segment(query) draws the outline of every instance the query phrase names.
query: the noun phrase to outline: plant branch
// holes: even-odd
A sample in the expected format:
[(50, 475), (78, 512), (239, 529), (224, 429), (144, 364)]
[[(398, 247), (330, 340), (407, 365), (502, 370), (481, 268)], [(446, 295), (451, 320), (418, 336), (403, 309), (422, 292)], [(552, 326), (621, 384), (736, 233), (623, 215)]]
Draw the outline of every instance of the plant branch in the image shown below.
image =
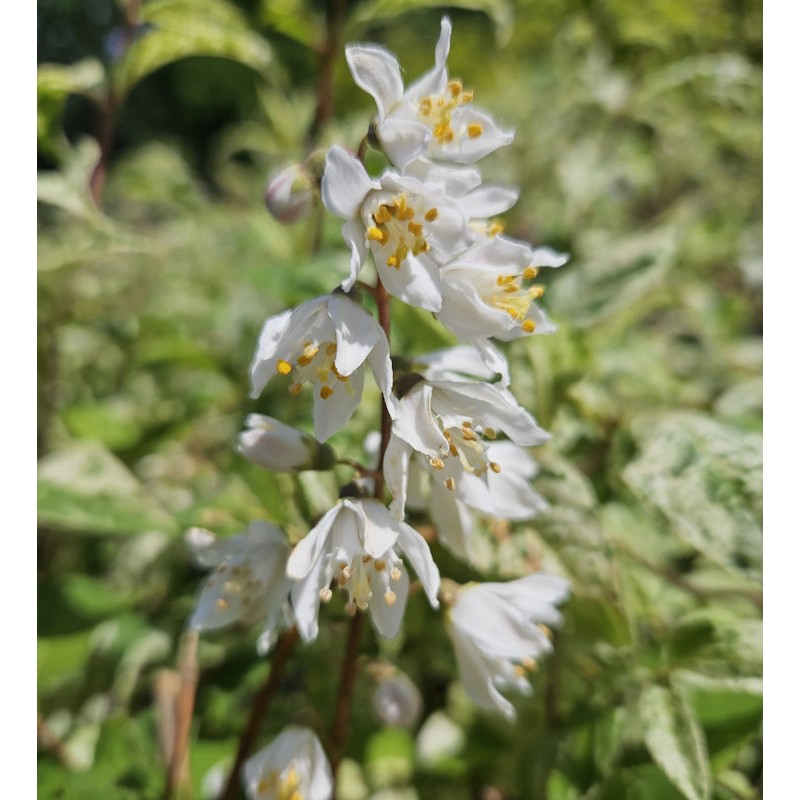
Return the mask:
[(333, 76), (335, 61), (339, 45), (339, 35), (344, 8), (343, 0), (328, 0), (325, 6), (326, 21), (325, 39), (320, 50), (320, 72), (317, 87), (317, 103), (314, 117), (308, 132), (307, 141), (308, 148), (312, 149), (316, 144), (320, 134), (333, 115)]
[(255, 745), (258, 734), (273, 698), (279, 686), (284, 670), (298, 639), (297, 627), (292, 627), (280, 636), (276, 646), (267, 678), (253, 699), (250, 715), (239, 740), (237, 752), (224, 789), (220, 796), (220, 800), (233, 800), (237, 795), (241, 768)]

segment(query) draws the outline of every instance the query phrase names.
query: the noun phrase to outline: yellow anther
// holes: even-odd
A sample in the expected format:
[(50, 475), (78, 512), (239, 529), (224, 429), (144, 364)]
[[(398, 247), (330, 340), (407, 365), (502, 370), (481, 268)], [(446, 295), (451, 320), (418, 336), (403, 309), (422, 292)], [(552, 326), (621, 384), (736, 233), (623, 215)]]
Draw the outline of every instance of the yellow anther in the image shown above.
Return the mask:
[(501, 233), (505, 230), (505, 224), (501, 221), (494, 221), (488, 226), (487, 230), (487, 234), (489, 237), (493, 237)]
[(553, 633), (551, 629), (546, 625), (542, 623), (538, 623), (537, 626), (542, 633), (549, 639), (553, 639)]
[(375, 562), (374, 567), (376, 571), (381, 571), (385, 570), (386, 566), (386, 564), (385, 560), (381, 559), (377, 559)]
[(291, 385), (288, 390), (291, 396), (297, 396), (302, 390), (303, 384), (298, 382)]
[(416, 237), (421, 236), (423, 231), (423, 225), (419, 223), (409, 222), (407, 227), (410, 232)]
[(450, 454), (457, 457), (459, 452), (456, 446), (451, 442), (449, 446), (449, 448)]
[(277, 373), (283, 375), (288, 375), (292, 369), (292, 365), (288, 362), (284, 360), (280, 360), (277, 362), (276, 369)]
[(539, 274), (539, 270), (532, 266), (527, 266), (523, 272), (523, 278), (527, 280), (532, 280), (536, 278)]
[(545, 291), (545, 287), (541, 286), (534, 286), (529, 288), (529, 294), (532, 299), (539, 299), (544, 295)]
[(489, 468), (496, 474), (501, 472), (501, 467), (498, 463), (494, 462), (489, 462)]
[(402, 574), (398, 567), (393, 567), (390, 573), (390, 579), (395, 582), (399, 580)]
[(372, 556), (366, 553), (361, 556), (362, 563), (369, 563), (369, 562), (372, 558)]
[(504, 286), (512, 282), (516, 279), (514, 275), (499, 275), (496, 280), (497, 286)]
[(531, 671), (536, 671), (538, 668), (538, 664), (534, 658), (530, 657), (526, 657), (522, 663), (526, 670)]
[(325, 347), (325, 352), (328, 356), (332, 356), (336, 353), (337, 347), (335, 343), (331, 342)]
[(481, 125), (477, 123), (472, 123), (467, 126), (467, 133), (469, 137), (473, 139), (481, 136), (483, 132), (483, 129)]
[(477, 439), (475, 432), (471, 428), (467, 427), (465, 422), (461, 429), (463, 438), (469, 441), (473, 441)]
[(224, 598), (219, 597), (216, 602), (216, 607), (221, 610), (226, 610), (230, 605), (228, 601)]
[(527, 333), (533, 333), (535, 329), (535, 321), (528, 319), (526, 319), (521, 326), (523, 330)]
[(322, 602), (325, 603), (329, 602), (332, 597), (332, 592), (328, 586), (326, 586), (319, 590), (319, 595)]
[(302, 355), (297, 360), (298, 366), (305, 367), (313, 360), (319, 351), (319, 347), (314, 345), (309, 345), (305, 347)]
[(435, 469), (440, 470), (444, 468), (444, 463), (442, 459), (438, 457), (430, 457), (429, 460), (429, 465)]
[(331, 387), (326, 385), (321, 388), (319, 392), (320, 399), (326, 400), (331, 397), (334, 393), (334, 391)]
[(439, 217), (438, 208), (432, 207), (425, 213), (424, 218), (426, 221), (431, 222), (435, 221)]
[(447, 87), (454, 98), (459, 96), (463, 90), (463, 85), (460, 80), (451, 80), (447, 85)]
[(451, 491), (455, 489), (455, 481), (453, 477), (448, 477), (444, 482), (444, 484), (447, 489)]
[(430, 246), (425, 239), (420, 238), (415, 240), (411, 253), (416, 256), (429, 250)]
[(367, 239), (371, 241), (377, 241), (385, 245), (389, 239), (389, 235), (388, 231), (382, 230), (376, 227), (371, 227), (367, 229)]
[(391, 590), (387, 590), (384, 594), (384, 601), (389, 607), (393, 606), (396, 601), (397, 597), (396, 593)]
[(393, 216), (389, 208), (385, 205), (380, 205), (376, 211), (373, 215), (374, 221), (378, 224), (384, 224), (390, 221)]
[(461, 104), (465, 104), (469, 103), (473, 100), (474, 96), (474, 92), (471, 90), (462, 93), (459, 99)]
[(452, 129), (449, 123), (445, 123), (434, 126), (433, 134), (439, 143), (444, 143), (452, 141), (454, 136)]
[(462, 424), (462, 428), (472, 428), (472, 421), (470, 420), (464, 420)]
[(326, 383), (329, 377), (330, 373), (329, 369), (325, 367), (320, 367), (315, 371), (315, 375), (321, 383)]
[(514, 665), (513, 669), (514, 673), (517, 677), (524, 678), (527, 676), (524, 667), (518, 665)]
[(400, 264), (396, 256), (393, 255), (388, 257), (386, 262), (389, 267), (395, 268), (399, 268)]
[(486, 427), (483, 432), (483, 437), (487, 439), (492, 440), (496, 439), (497, 434), (495, 430), (490, 427)]

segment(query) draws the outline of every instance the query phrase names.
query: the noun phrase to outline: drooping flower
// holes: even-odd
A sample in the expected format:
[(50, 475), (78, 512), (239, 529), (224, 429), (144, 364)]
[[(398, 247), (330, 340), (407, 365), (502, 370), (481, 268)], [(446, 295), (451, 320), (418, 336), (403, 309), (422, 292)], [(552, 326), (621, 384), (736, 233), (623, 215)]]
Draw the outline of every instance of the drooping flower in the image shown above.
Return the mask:
[[(468, 561), (473, 561), (473, 538), (475, 531), (475, 512), (469, 499), (450, 491), (446, 487), (427, 466), (424, 456), (415, 452), (411, 457), (408, 467), (408, 481), (407, 506), (418, 511), (428, 508), (440, 542), (457, 556)], [(499, 472), (489, 469), (485, 474), (486, 485), (495, 507), (494, 516), (513, 521), (532, 519), (549, 507), (547, 501), (530, 485), (538, 470), (537, 464), (526, 450), (509, 441), (497, 441), (489, 444), (486, 451), (487, 459), (501, 468)], [(425, 492), (426, 478), (429, 484)]]
[(376, 676), (377, 684), (372, 693), (372, 706), (379, 719), (387, 725), (409, 728), (415, 724), (422, 710), (422, 697), (420, 691), (406, 674), (390, 665), (386, 665), (382, 668), (378, 667)]
[(543, 444), (550, 436), (538, 426), (534, 418), (520, 406), (508, 390), (496, 385), (466, 381), (439, 381), (420, 379), (400, 400), (384, 462), (384, 477), (394, 496), (392, 507), (399, 519), (404, 515), (412, 453), (418, 453), (424, 469), (431, 474), (435, 492), (443, 488), (473, 508), (488, 514), (503, 516), (504, 511), (497, 498), (507, 499), (511, 492), (502, 490), (508, 485), (505, 479), (499, 487), (488, 483), (488, 473), (497, 475), (503, 471), (502, 465), (493, 459), (489, 447), (499, 431), (504, 431), (515, 444), (525, 446)]
[(250, 800), (328, 800), (332, 797), (334, 784), (331, 769), (323, 749), (315, 734), (308, 728), (293, 725), (287, 727), (268, 745), (245, 762), (242, 772), (244, 786)]
[(332, 294), (306, 303), (267, 319), (262, 329), (256, 353), (251, 366), (252, 397), (257, 398), (275, 375), (291, 376), (290, 394), (298, 395), (306, 381), (315, 387), (314, 410), (314, 428), (317, 439), (324, 441), (343, 427), (357, 408), (362, 393), (364, 378), (364, 362), (368, 363), (391, 413), (396, 402), (391, 392), (392, 376), (387, 337), (373, 317), (352, 300), (339, 294)]
[(310, 215), (319, 201), (319, 191), (317, 182), (307, 168), (300, 164), (295, 164), (287, 167), (270, 177), (264, 196), (265, 206), (275, 219), (285, 224), (291, 224)]
[(513, 141), (513, 132), (502, 130), (487, 112), (478, 109), (472, 104), (473, 91), (465, 90), (460, 80), (449, 80), (446, 63), (450, 48), (451, 24), (448, 17), (442, 17), (440, 36), (436, 46), (434, 67), (405, 90), (397, 57), (383, 47), (373, 44), (352, 44), (346, 47), (346, 58), (355, 83), (370, 94), (376, 102), (378, 112), (373, 128), (383, 150), (393, 164), (402, 169), (416, 157), (425, 154), (434, 159), (463, 163), (472, 163), (498, 148)]
[(341, 232), (351, 249), (351, 273), (341, 286), (347, 291), (352, 287), (369, 251), (373, 254), (378, 274), (387, 291), (407, 303), (436, 312), (441, 304), (439, 268), (456, 254), (467, 248), (475, 237), (468, 227), (466, 218), (456, 202), (446, 195), (446, 187), (440, 183), (428, 183), (389, 171), (382, 174), (379, 180), (371, 179), (358, 159), (340, 147), (334, 146), (328, 151), (322, 183), (323, 202), (328, 210), (346, 221)]
[(268, 416), (259, 414), (249, 414), (245, 421), (246, 429), (240, 433), (238, 451), (250, 461), (270, 471), (328, 470), (335, 464), (336, 454), (331, 447), (318, 441), (309, 435)]
[(287, 564), (287, 574), (294, 580), (301, 581), (292, 589), (292, 604), (299, 631), (305, 641), (312, 641), (318, 634), (318, 615), (320, 602), (329, 600), (332, 594), (329, 586), (334, 577), (338, 586), (348, 594), (347, 611), (351, 613), (369, 608), (375, 628), (383, 637), (392, 638), (398, 633), (408, 595), (409, 579), (401, 554), (411, 563), (432, 606), (438, 608), (437, 594), (440, 582), (439, 573), (426, 542), (419, 533), (405, 523), (394, 518), (380, 501), (369, 499), (358, 500), (347, 498), (341, 500), (323, 516), (317, 524), (293, 550)]
[(252, 624), (261, 621), (263, 627), (257, 646), (260, 653), (266, 652), (274, 641), (279, 626), (287, 620), (290, 582), (285, 573), (290, 548), (283, 531), (266, 521), (253, 521), (244, 533), (220, 540), (208, 531), (200, 528), (191, 528), (186, 535), (186, 541), (198, 566), (215, 569), (205, 583), (188, 626), (199, 631), (216, 629), (237, 623)]
[(537, 667), (538, 659), (551, 652), (550, 629), (561, 625), (562, 617), (556, 607), (569, 596), (569, 582), (563, 578), (539, 573), (505, 583), (469, 584), (444, 591), (447, 606), (446, 627), (453, 644), (462, 682), (471, 700), (481, 708), (498, 711), (512, 722), (516, 717), (515, 708), (498, 690), (515, 689), (529, 696), (532, 690), (526, 676)]
[(457, 336), (466, 341), (491, 337), (506, 341), (533, 333), (552, 333), (556, 328), (535, 301), (543, 295), (544, 287), (531, 283), (536, 278), (541, 267), (557, 267), (565, 264), (569, 257), (545, 247), (531, 248), (525, 243), (500, 236), (484, 239), (450, 261), (441, 271), (442, 293), (442, 306), (436, 317)]

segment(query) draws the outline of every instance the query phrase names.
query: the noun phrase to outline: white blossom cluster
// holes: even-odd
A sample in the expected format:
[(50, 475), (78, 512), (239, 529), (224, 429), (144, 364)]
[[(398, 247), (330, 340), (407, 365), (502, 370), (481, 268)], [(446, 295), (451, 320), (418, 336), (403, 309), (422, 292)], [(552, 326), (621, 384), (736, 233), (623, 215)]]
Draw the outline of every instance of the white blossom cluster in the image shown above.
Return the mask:
[[(505, 236), (494, 218), (516, 203), (517, 190), (484, 184), (475, 163), (514, 138), (473, 102), (473, 93), (447, 74), (451, 24), (443, 18), (433, 68), (406, 88), (396, 56), (376, 44), (351, 44), (345, 52), (354, 81), (374, 98), (378, 112), (370, 128), (370, 141), (390, 161), (388, 169), (372, 177), (357, 156), (334, 144), (326, 154), (319, 192), (326, 209), (343, 220), (342, 235), (351, 252), (349, 275), (336, 291), (265, 320), (251, 368), (252, 397), (257, 398), (272, 380), (284, 382), (292, 397), (312, 386), (314, 438), (263, 415), (251, 415), (240, 439), (240, 453), (267, 470), (331, 469), (337, 456), (324, 442), (344, 427), (360, 403), (367, 366), (374, 377), (392, 421), (390, 436), (382, 444), (382, 479), (392, 496), (388, 507), (383, 496), (343, 496), (292, 549), (282, 531), (267, 522), (253, 522), (245, 533), (220, 541), (207, 531), (194, 528), (186, 538), (199, 565), (215, 569), (203, 588), (191, 625), (201, 631), (240, 622), (260, 624), (259, 651), (267, 652), (281, 626), (295, 625), (304, 643), (318, 636), (321, 608), (338, 589), (345, 593), (347, 613), (368, 612), (378, 635), (391, 638), (399, 633), (414, 572), (432, 608), (445, 604), (445, 622), (465, 690), (476, 705), (515, 719), (514, 707), (499, 690), (531, 691), (526, 676), (552, 647), (549, 630), (562, 622), (556, 607), (569, 595), (566, 579), (537, 573), (511, 582), (458, 585), (441, 577), (426, 539), (405, 521), (407, 509), (428, 510), (439, 542), (461, 558), (471, 559), (475, 512), (512, 520), (530, 519), (548, 506), (530, 484), (537, 468), (527, 449), (550, 438), (511, 393), (507, 361), (490, 339), (507, 341), (536, 333), (551, 333), (555, 328), (537, 302), (544, 292), (535, 282), (540, 268), (564, 265), (567, 256)], [(324, 800), (332, 794), (331, 772), (321, 746), (309, 729), (290, 728), (246, 764), (244, 780), (250, 797)], [(462, 344), (414, 359), (420, 372), (394, 376), (386, 332), (352, 292), (370, 256), (381, 286), (392, 298), (431, 312)], [(292, 170), (274, 180), (267, 194), (268, 208), (287, 222), (296, 219), (312, 193)]]

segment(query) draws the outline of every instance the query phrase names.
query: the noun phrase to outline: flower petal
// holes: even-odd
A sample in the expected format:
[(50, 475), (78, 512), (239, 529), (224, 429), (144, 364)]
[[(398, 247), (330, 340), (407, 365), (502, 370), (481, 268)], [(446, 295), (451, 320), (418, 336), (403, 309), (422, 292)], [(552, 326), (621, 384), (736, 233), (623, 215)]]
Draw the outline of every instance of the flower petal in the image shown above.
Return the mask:
[(399, 533), (397, 543), (413, 567), (433, 608), (439, 608), (439, 603), (437, 597), (441, 581), (439, 571), (432, 557), (428, 544), (420, 534), (405, 522), (400, 522), (399, 527)]
[(470, 542), (474, 527), (472, 517), (465, 504), (458, 500), (452, 492), (434, 482), (432, 486), (430, 508), (432, 520), (436, 528), (438, 541), (457, 556), (467, 561), (472, 561), (472, 552)]
[(375, 343), (384, 334), (373, 317), (354, 301), (346, 297), (333, 294), (328, 303), (328, 313), (335, 329), (337, 349), (334, 363), (337, 371), (344, 376), (349, 376), (362, 365)]
[(322, 443), (343, 428), (357, 408), (362, 394), (364, 379), (364, 369), (358, 369), (349, 376), (347, 381), (342, 381), (333, 386), (333, 393), (324, 398), (317, 392), (314, 399), (314, 406), (313, 413), (315, 437)]
[(349, 276), (340, 284), (345, 291), (350, 291), (355, 283), (368, 254), (368, 250), (363, 227), (358, 220), (352, 219), (345, 222), (341, 229), (342, 236), (351, 250), (350, 271)]
[(441, 285), (438, 265), (424, 253), (414, 257), (410, 253), (398, 269), (387, 266), (385, 258), (377, 254), (376, 261), (378, 273), (385, 288), (392, 295), (411, 305), (435, 312), (441, 308)]
[(321, 184), (322, 199), (325, 206), (330, 212), (344, 219), (350, 219), (355, 217), (368, 192), (379, 188), (379, 184), (370, 178), (361, 162), (353, 155), (337, 145), (333, 145), (329, 150), (326, 156), (324, 172)]
[[(386, 570), (382, 572), (376, 572), (373, 582), (373, 596), (370, 601), (369, 607), (372, 621), (378, 633), (385, 638), (392, 639), (397, 636), (404, 615), (409, 589), (409, 577), (407, 571), (402, 570), (399, 579), (391, 582)], [(385, 598), (388, 591), (394, 595), (394, 599), (390, 604)]]
[(461, 209), (468, 218), (486, 218), (501, 214), (509, 210), (516, 202), (519, 196), (519, 190), (510, 187), (488, 186), (483, 186), (470, 192), (461, 199)]
[(431, 134), (430, 129), (423, 124), (412, 120), (391, 117), (378, 124), (378, 134), (382, 149), (392, 164), (401, 170), (405, 170), (406, 166), (420, 155), (425, 152), (429, 145)]
[(435, 422), (431, 408), (432, 388), (430, 384), (426, 382), (413, 388), (399, 403), (399, 412), (393, 426), (393, 433), (400, 437), (414, 449), (421, 453), (431, 456), (437, 456), (442, 455), (448, 451), (449, 445), (440, 428)]
[(336, 519), (343, 507), (340, 502), (327, 511), (312, 529), (294, 548), (288, 559), (286, 571), (288, 576), (295, 580), (305, 578), (310, 572), (315, 564), (319, 562), (326, 548), (331, 531)]
[(414, 101), (424, 96), (441, 93), (445, 88), (447, 81), (446, 61), (449, 54), (452, 28), (449, 18), (445, 16), (441, 21), (441, 28), (435, 51), (435, 67), (410, 86), (405, 93), (404, 100), (409, 101)]
[(399, 534), (396, 521), (389, 510), (379, 500), (363, 500), (360, 505), (363, 510), (364, 520), (364, 527), (363, 550), (374, 558), (380, 558), (397, 542)]
[(394, 498), (389, 508), (397, 520), (402, 520), (405, 515), (405, 508), (407, 496), (408, 473), (411, 449), (400, 437), (392, 435), (386, 449), (383, 464), (383, 472), (386, 483)]
[(352, 44), (345, 48), (346, 59), (355, 83), (373, 97), (378, 107), (379, 121), (383, 119), (389, 111), (402, 97), (404, 88), (399, 65), (395, 56), (387, 50), (377, 45)]

